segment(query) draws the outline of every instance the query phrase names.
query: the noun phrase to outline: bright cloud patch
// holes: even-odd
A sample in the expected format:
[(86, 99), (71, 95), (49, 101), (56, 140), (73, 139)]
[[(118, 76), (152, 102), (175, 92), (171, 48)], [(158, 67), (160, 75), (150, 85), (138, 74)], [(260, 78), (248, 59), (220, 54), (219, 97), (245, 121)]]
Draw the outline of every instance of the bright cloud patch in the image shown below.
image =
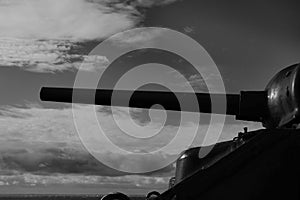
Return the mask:
[[(87, 153), (76, 153), (77, 151), (82, 152), (83, 149), (74, 124), (72, 112), (71, 108), (63, 109), (47, 109), (34, 107), (25, 109), (21, 108), (6, 107), (0, 110), (0, 132), (1, 141), (5, 142), (1, 144), (2, 154), (24, 155), (19, 157), (21, 158), (32, 153), (36, 153), (35, 159), (42, 158), (43, 151), (50, 159), (63, 158), (71, 158), (77, 160), (85, 159)], [(172, 150), (167, 152), (160, 151), (154, 154), (146, 160), (145, 157), (135, 157), (128, 154), (121, 154), (117, 151), (113, 152), (111, 146), (107, 143), (92, 136), (99, 134), (100, 129), (93, 119), (93, 114), (89, 112), (86, 106), (78, 106), (76, 109), (85, 120), (81, 122), (85, 127), (85, 131), (81, 133), (81, 137), (86, 136), (87, 142), (94, 146), (98, 147), (99, 153), (105, 155), (105, 159), (109, 160), (114, 166), (124, 170), (134, 162), (137, 169), (150, 165), (156, 166), (158, 163), (162, 162), (170, 156), (176, 156), (177, 150), (188, 148), (188, 146), (181, 146), (184, 141), (184, 136)], [(138, 152), (149, 152), (160, 148), (168, 144), (176, 134), (177, 128), (169, 125), (158, 135), (154, 137), (148, 138), (146, 140), (137, 138), (130, 137), (124, 133), (115, 125), (111, 116), (104, 112), (97, 112), (97, 116), (105, 133), (116, 145), (129, 151)], [(231, 139), (236, 136), (238, 131), (241, 131), (242, 124), (230, 124), (225, 127), (221, 136), (222, 140)], [(206, 124), (200, 126), (194, 145), (201, 145), (208, 125)], [(193, 128), (197, 124), (184, 122), (182, 128), (187, 137)], [(128, 121), (124, 124), (131, 123), (130, 116), (121, 111), (119, 115), (115, 116), (117, 120)], [(250, 126), (250, 128), (258, 128), (258, 125), (244, 124)], [(153, 127), (149, 127), (149, 132)], [(7, 144), (9, 140), (11, 144)], [(219, 126), (216, 123), (215, 127)], [(20, 149), (17, 151), (13, 150)]]
[(129, 1), (91, 0), (10, 0), (0, 0), (0, 37), (26, 38), (35, 39), (53, 39), (87, 40), (102, 39), (112, 34), (122, 30), (134, 27), (139, 21), (142, 15), (137, 9), (139, 7), (149, 7), (170, 4), (177, 0), (139, 0)]
[[(88, 153), (83, 147), (77, 135), (72, 116), (72, 111), (70, 108), (62, 109), (48, 109), (36, 107), (23, 108), (7, 107), (2, 107), (0, 111), (0, 183), (5, 186), (12, 185), (48, 185), (61, 183), (76, 184), (122, 184), (128, 180), (132, 186), (149, 187), (153, 187), (157, 184), (166, 186), (167, 182), (167, 177), (172, 176), (174, 172), (174, 166), (170, 165), (163, 169), (149, 174), (153, 178), (148, 178), (144, 176), (126, 176), (124, 179), (119, 177), (127, 174), (110, 168), (99, 162)], [(144, 142), (126, 137), (112, 123), (110, 114), (99, 109), (97, 116), (105, 125), (109, 138), (113, 140), (116, 144), (132, 150), (141, 151), (148, 151), (155, 146), (161, 146), (174, 135), (174, 127), (171, 126), (164, 131), (161, 137), (152, 138), (151, 141)], [(146, 158), (120, 154), (116, 152), (112, 152), (108, 145), (91, 137), (91, 141), (102, 148), (100, 154), (114, 166), (120, 169), (127, 170), (133, 163), (136, 170), (146, 167), (156, 167), (162, 162), (171, 157), (175, 159), (177, 155), (167, 154), (163, 152), (156, 153), (151, 157)], [(84, 122), (86, 129), (86, 134), (91, 134), (91, 132), (98, 131), (98, 127), (91, 120), (92, 115), (86, 111), (86, 106), (79, 106), (75, 109), (82, 114), (86, 120)], [(232, 138), (241, 130), (241, 124), (228, 124), (223, 131), (221, 140)], [(201, 125), (200, 131), (195, 141), (194, 145), (199, 145), (203, 139), (202, 131), (207, 130), (207, 125)], [(119, 114), (115, 117), (125, 120), (129, 120), (130, 116), (126, 116), (125, 112), (120, 109)], [(193, 123), (185, 123), (183, 128), (187, 135)], [(250, 126), (250, 128), (260, 128), (256, 125), (244, 124)]]
[(0, 38), (0, 66), (11, 66), (20, 67), (24, 69), (29, 71), (40, 72), (52, 72), (78, 69), (84, 60), (84, 66), (82, 66), (82, 70), (89, 70), (91, 71), (104, 68), (108, 65), (108, 61), (105, 57), (93, 55), (93, 56), (78, 54), (70, 54), (71, 49), (76, 47), (76, 45), (68, 41), (52, 40), (45, 41), (33, 40), (10, 39), (6, 38)]
[(6, 0), (0, 0), (0, 66), (12, 66), (35, 72), (55, 72), (67, 70), (74, 70), (78, 69), (84, 59), (85, 63), (82, 69), (91, 71), (97, 69), (107, 66), (107, 61), (104, 57), (98, 56), (87, 56), (87, 53), (70, 54), (72, 48), (87, 41), (97, 41), (102, 40), (118, 32), (136, 27), (143, 18), (143, 14), (139, 12), (139, 7), (147, 8), (153, 6), (164, 5), (175, 2), (175, 0), (169, 0), (160, 1), (152, 0), (143, 1), (139, 0), (129, 1), (87, 0)]
[[(34, 107), (26, 108), (2, 107), (0, 113), (0, 127), (1, 131), (0, 136), (0, 183), (3, 186), (21, 185), (33, 186), (57, 184), (69, 184), (116, 185), (120, 186), (126, 182), (128, 187), (153, 187), (159, 185), (166, 185), (168, 177), (172, 175), (175, 167), (171, 165), (159, 171), (148, 174), (148, 176), (123, 176), (127, 174), (116, 170), (105, 165), (98, 161), (87, 152), (82, 145), (77, 135), (73, 122), (71, 109), (47, 109)], [(102, 150), (100, 153), (107, 160), (120, 169), (125, 169), (134, 162), (137, 168), (145, 166), (155, 166), (169, 156), (177, 156), (161, 153), (153, 154), (152, 159), (146, 159), (138, 160), (134, 157), (111, 152), (108, 146), (103, 143), (98, 143)], [(87, 134), (95, 128), (94, 124), (89, 123), (87, 119)], [(120, 133), (114, 128), (112, 137), (116, 139)], [(107, 117), (105, 113), (98, 113), (99, 117), (103, 120)], [(85, 114), (85, 107), (77, 107), (79, 111)], [(128, 141), (123, 145), (131, 145), (132, 141)]]
[(9, 0), (11, 1), (1, 0), (0, 3), (0, 37), (5, 37), (39, 39), (63, 39), (80, 40), (101, 39), (121, 30), (133, 27), (137, 20), (131, 15), (134, 10), (127, 9), (125, 13), (123, 10), (117, 11), (112, 9), (104, 3), (93, 3), (83, 0), (45, 0), (41, 1), (35, 0)]
[[(32, 154), (34, 158), (43, 160), (43, 154), (47, 157), (52, 159), (63, 158), (65, 154), (76, 160), (85, 160), (88, 153), (84, 151), (76, 131), (72, 116), (72, 109), (55, 109), (31, 108), (26, 109), (7, 107), (1, 109), (0, 123), (1, 134), (0, 132), (1, 141), (5, 142), (1, 145), (2, 153), (6, 155), (10, 154), (14, 155), (18, 154), (20, 158), (28, 156)], [(151, 139), (151, 142), (142, 141), (138, 139), (127, 137), (116, 127), (112, 123), (112, 118), (103, 113), (98, 113), (98, 118), (105, 124), (104, 128), (109, 136), (116, 144), (133, 151), (148, 151), (154, 147), (158, 147), (168, 141), (169, 137), (173, 135), (172, 128), (166, 130), (166, 133), (162, 137)], [(156, 165), (170, 155), (159, 152), (147, 160), (138, 160), (134, 156), (120, 155), (116, 152), (112, 152), (112, 150), (108, 144), (95, 138), (91, 137), (90, 142), (102, 148), (100, 154), (106, 155), (104, 157), (120, 169), (125, 169), (135, 161), (137, 169), (145, 165)], [(86, 111), (85, 107), (78, 107), (77, 111), (81, 113), (87, 120), (83, 122), (87, 130), (83, 134), (90, 136), (93, 132), (98, 133), (99, 131), (97, 124), (94, 124), (92, 119), (93, 115)], [(17, 154), (13, 149), (20, 149)], [(7, 141), (11, 141), (11, 144), (8, 145)], [(76, 151), (84, 152), (86, 153), (79, 153)], [(127, 115), (128, 122), (130, 120)], [(61, 160), (64, 164), (64, 159)], [(12, 151), (7, 150), (12, 149)]]

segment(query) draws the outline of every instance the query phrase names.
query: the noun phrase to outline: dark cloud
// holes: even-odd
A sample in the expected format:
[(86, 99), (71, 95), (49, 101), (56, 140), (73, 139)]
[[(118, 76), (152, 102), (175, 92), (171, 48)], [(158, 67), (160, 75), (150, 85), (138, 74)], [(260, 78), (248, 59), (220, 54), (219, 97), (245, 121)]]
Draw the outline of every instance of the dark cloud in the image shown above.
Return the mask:
[(90, 155), (84, 152), (80, 152), (72, 149), (60, 149), (52, 148), (50, 149), (44, 149), (37, 152), (31, 152), (24, 149), (16, 151), (14, 150), (1, 153), (1, 159), (3, 167), (2, 170), (15, 170), (23, 173), (28, 172), (36, 174), (50, 174), (54, 173), (71, 174), (90, 174), (104, 176), (115, 176), (124, 175), (124, 173), (119, 172), (104, 165), (99, 162)]
[[(82, 148), (71, 147), (64, 143), (29, 143), (20, 145), (20, 144), (9, 140), (5, 146), (10, 145), (15, 147), (2, 147), (0, 150), (0, 175), (7, 175), (13, 173), (29, 173), (41, 175), (49, 175), (58, 173), (61, 174), (78, 174), (85, 175), (108, 176), (119, 176), (128, 175), (128, 174), (111, 168), (98, 161), (86, 151)], [(121, 166), (128, 162), (135, 161), (131, 156), (121, 155), (109, 152), (103, 152), (103, 156), (110, 160), (115, 166)], [(168, 174), (170, 175), (174, 169), (172, 165), (170, 166), (152, 173), (153, 172), (147, 174), (159, 176)], [(164, 157), (159, 155), (154, 155), (153, 159), (144, 161), (143, 163), (148, 166), (153, 165), (157, 165)], [(19, 144), (19, 147), (15, 146)]]

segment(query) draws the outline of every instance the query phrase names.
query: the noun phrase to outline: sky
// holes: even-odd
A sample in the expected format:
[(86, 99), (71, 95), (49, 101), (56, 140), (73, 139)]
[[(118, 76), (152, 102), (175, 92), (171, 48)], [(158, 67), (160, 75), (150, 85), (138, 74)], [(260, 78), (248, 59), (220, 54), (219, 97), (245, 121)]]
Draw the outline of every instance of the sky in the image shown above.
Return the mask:
[[(72, 87), (79, 67), (84, 60), (84, 69), (89, 73), (106, 69), (109, 61), (104, 55), (89, 55), (90, 51), (104, 40), (116, 33), (138, 27), (158, 27), (169, 28), (183, 33), (191, 37), (203, 46), (215, 62), (222, 76), (227, 93), (237, 93), (242, 90), (263, 90), (274, 74), (285, 67), (300, 62), (300, 24), (298, 18), (299, 2), (295, 0), (281, 1), (245, 1), (231, 0), (227, 1), (177, 0), (39, 0), (0, 0), (0, 136), (0, 193), (105, 193), (117, 190), (133, 193), (141, 193), (154, 189), (162, 190), (167, 188), (169, 178), (174, 172), (174, 165), (170, 165), (158, 171), (146, 174), (134, 175), (120, 172), (110, 168), (99, 162), (85, 149), (79, 138), (73, 119), (72, 108), (69, 104), (40, 102), (39, 91), (42, 86), (53, 86)], [(176, 131), (178, 113), (170, 113), (169, 123), (160, 136), (152, 137), (149, 142), (130, 138), (123, 135), (113, 122), (110, 108), (97, 106), (97, 118), (102, 123), (109, 138), (117, 144), (129, 150), (141, 152), (160, 147), (168, 143)], [(135, 162), (137, 170), (146, 166), (157, 166), (169, 158), (176, 158), (176, 149), (171, 153), (159, 152), (147, 159), (127, 156), (114, 152), (104, 142), (96, 141), (101, 148), (100, 155), (115, 166), (125, 170)], [(251, 131), (262, 127), (259, 123), (235, 121), (233, 117), (227, 117), (220, 140), (231, 140), (246, 125)], [(134, 79), (143, 73), (171, 83), (176, 83), (185, 86), (177, 77), (160, 66), (148, 65), (144, 69), (130, 79)], [(118, 120), (127, 125), (131, 117), (138, 125), (145, 125), (150, 121), (146, 110), (132, 109), (130, 115), (121, 108), (116, 108)], [(83, 116), (87, 134), (98, 131), (88, 110), (89, 106), (77, 105), (74, 109)], [(208, 127), (209, 116), (205, 115), (193, 145), (202, 145), (204, 134)], [(121, 38), (123, 42), (133, 44), (140, 40), (151, 41), (158, 33), (150, 32), (140, 38)], [(192, 120), (183, 123), (183, 130), (189, 133), (197, 124)], [(150, 132), (161, 124), (161, 114), (150, 128)], [(191, 75), (189, 80), (196, 85), (202, 81)], [(125, 69), (120, 65), (112, 73), (118, 73)], [(115, 78), (108, 73), (107, 80)], [(125, 86), (130, 88), (130, 84), (135, 81), (131, 81)]]

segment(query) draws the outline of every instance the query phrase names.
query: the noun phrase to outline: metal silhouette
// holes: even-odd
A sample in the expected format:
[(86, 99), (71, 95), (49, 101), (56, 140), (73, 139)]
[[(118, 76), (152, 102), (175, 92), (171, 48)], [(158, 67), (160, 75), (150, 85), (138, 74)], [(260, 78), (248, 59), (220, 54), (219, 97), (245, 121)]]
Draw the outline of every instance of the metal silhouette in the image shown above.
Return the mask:
[[(300, 163), (300, 135), (297, 129), (300, 119), (300, 64), (295, 64), (280, 71), (270, 80), (264, 91), (242, 91), (238, 94), (234, 94), (176, 93), (160, 91), (117, 91), (101, 89), (94, 90), (90, 89), (42, 87), (40, 94), (41, 100), (46, 101), (73, 103), (82, 103), (112, 106), (126, 106), (140, 108), (149, 108), (153, 105), (160, 104), (167, 110), (195, 112), (193, 105), (182, 110), (176, 96), (188, 99), (193, 95), (197, 96), (200, 112), (212, 113), (210, 95), (217, 98), (226, 96), (227, 102), (226, 115), (235, 115), (237, 120), (254, 121), (261, 122), (266, 129), (248, 132), (246, 129), (231, 141), (217, 143), (206, 158), (199, 158), (198, 153), (200, 148), (211, 148), (209, 147), (199, 147), (186, 150), (177, 159), (175, 176), (170, 181), (170, 188), (161, 194), (155, 193), (147, 196), (148, 199), (174, 199), (178, 200), (189, 199), (215, 199), (219, 198), (232, 199), (264, 199), (269, 198), (299, 199), (300, 193)], [(72, 102), (72, 95), (75, 89), (81, 98), (76, 98), (76, 102)], [(123, 100), (128, 94), (133, 94), (128, 105)], [(112, 105), (111, 98), (113, 91), (117, 96), (117, 101)], [(106, 196), (106, 199), (113, 199), (114, 195)], [(217, 109), (213, 112), (219, 113)]]

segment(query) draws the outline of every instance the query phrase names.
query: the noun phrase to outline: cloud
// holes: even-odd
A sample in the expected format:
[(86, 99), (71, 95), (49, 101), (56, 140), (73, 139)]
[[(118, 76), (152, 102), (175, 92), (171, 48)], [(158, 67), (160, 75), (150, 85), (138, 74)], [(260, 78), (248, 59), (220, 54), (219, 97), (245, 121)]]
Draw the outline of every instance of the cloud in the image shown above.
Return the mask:
[(91, 71), (104, 68), (108, 63), (107, 59), (102, 56), (89, 56), (77, 51), (76, 54), (70, 52), (79, 47), (79, 43), (88, 40), (98, 40), (103, 39), (117, 32), (134, 27), (138, 20), (138, 18), (132, 15), (134, 8), (125, 11), (121, 8), (117, 10), (112, 8), (103, 1), (95, 2), (91, 2), (84, 0), (25, 0), (14, 0), (8, 1), (4, 0), (0, 0), (0, 66), (11, 67), (19, 67), (25, 70), (35, 72), (50, 73), (68, 70), (76, 70), (81, 66), (83, 59), (85, 62), (81, 69)]
[[(0, 140), (15, 140), (35, 142), (60, 142), (72, 145), (77, 145), (81, 143), (74, 123), (72, 109), (70, 108), (58, 109), (37, 107), (31, 104), (32, 107), (24, 108), (20, 108), (8, 106), (0, 108)], [(130, 113), (125, 112), (125, 108), (117, 108), (115, 118), (112, 116), (108, 107), (97, 106), (97, 119), (102, 128), (110, 139), (117, 144), (132, 151), (150, 151), (166, 144), (175, 136), (177, 129), (176, 125), (169, 124), (157, 137), (152, 137), (147, 140), (129, 137), (116, 126), (115, 120), (121, 120), (123, 124), (127, 124), (132, 123)], [(261, 128), (261, 124), (257, 123), (243, 122), (227, 120), (222, 134), (222, 140), (232, 139), (244, 126), (248, 126), (249, 130)], [(90, 111), (91, 106), (80, 106), (75, 106), (75, 110), (82, 118), (81, 123), (84, 125), (87, 135), (98, 134), (99, 131), (98, 124), (94, 124), (93, 115)], [(197, 124), (191, 118), (184, 117), (185, 121), (182, 124), (182, 129), (188, 134)], [(198, 132), (197, 145), (201, 145), (203, 141), (203, 135), (207, 132), (209, 119), (206, 123), (201, 123)], [(99, 145), (103, 151), (111, 151), (111, 148), (101, 141), (93, 141), (96, 139), (91, 137), (91, 142), (95, 142)], [(156, 130), (156, 123), (160, 123), (158, 119), (154, 119), (154, 125), (146, 127), (145, 131), (151, 131)], [(140, 115), (140, 109), (134, 109), (135, 115)], [(156, 116), (159, 118), (162, 116)], [(212, 125), (213, 130), (214, 125)]]
[(196, 32), (195, 29), (195, 27), (191, 26), (187, 26), (183, 28), (183, 31), (187, 34), (192, 34)]
[[(68, 41), (52, 40), (43, 41), (37, 40), (12, 39), (6, 38), (0, 38), (0, 66), (10, 66), (19, 67), (26, 70), (36, 72), (57, 72), (67, 70), (76, 70), (82, 65), (81, 69), (91, 71), (97, 70), (105, 68), (108, 64), (108, 60), (104, 56), (94, 55), (86, 55), (73, 53), (69, 53), (75, 48), (80, 48), (74, 44)], [(84, 60), (84, 65), (81, 64)]]
[[(72, 111), (70, 108), (60, 109), (50, 109), (35, 107), (23, 108), (5, 107), (0, 110), (0, 141), (10, 141), (15, 142), (10, 145), (0, 145), (5, 149), (10, 149), (9, 146), (13, 149), (17, 149), (22, 146), (21, 150), (28, 149), (29, 144), (35, 144), (32, 146), (33, 152), (37, 152), (36, 158), (42, 157), (37, 155), (41, 152), (44, 155), (53, 155), (47, 158), (61, 158), (61, 155), (69, 155), (76, 158), (74, 148), (81, 152), (83, 148), (76, 130), (73, 119)], [(76, 110), (82, 118), (79, 126), (83, 125), (84, 131), (80, 133), (82, 137), (88, 138), (84, 141), (92, 145), (102, 156), (106, 160), (116, 167), (125, 170), (134, 163), (137, 170), (147, 166), (157, 166), (162, 162), (168, 161), (172, 156), (176, 156), (179, 150), (187, 148), (189, 146), (183, 146), (183, 141), (187, 139), (197, 124), (190, 122), (185, 122), (181, 128), (186, 134), (174, 148), (167, 151), (160, 151), (150, 156), (146, 158), (142, 156), (138, 157), (131, 156), (128, 154), (121, 154), (118, 151), (114, 152), (109, 144), (96, 137), (100, 132), (97, 122), (95, 123), (93, 119), (93, 113), (89, 113), (89, 106), (78, 106)], [(128, 151), (135, 152), (148, 152), (156, 150), (168, 144), (176, 134), (177, 130), (177, 126), (167, 126), (157, 135), (146, 139), (134, 138), (129, 136), (123, 132), (116, 125), (112, 117), (105, 112), (97, 112), (97, 117), (99, 122), (107, 137), (116, 145)], [(241, 131), (243, 126), (250, 126), (250, 129), (259, 128), (258, 124), (244, 123), (226, 124), (220, 139), (225, 140), (231, 139), (237, 135), (238, 131)], [(194, 145), (201, 145), (209, 124), (201, 124), (200, 128), (193, 144)], [(115, 119), (120, 121), (124, 124), (129, 124), (132, 122), (129, 115), (121, 110)], [(141, 135), (150, 133), (157, 130), (155, 123), (154, 126), (150, 126), (144, 129), (144, 133), (138, 133)], [(79, 160), (87, 155), (78, 152)], [(212, 126), (212, 133), (215, 131), (214, 128), (218, 127), (218, 123)], [(130, 126), (126, 126), (127, 130), (134, 132)], [(30, 154), (26, 151), (22, 151), (22, 154)], [(25, 148), (20, 144), (28, 144)], [(57, 151), (53, 150), (57, 147)]]
[(209, 90), (211, 90), (210, 93), (222, 93), (224, 92), (222, 86), (215, 83), (220, 83), (218, 82), (223, 81), (223, 77), (221, 77), (221, 74), (215, 72), (215, 68), (214, 67), (206, 66), (207, 67), (202, 67), (200, 72), (204, 72), (202, 70), (206, 71), (205, 72), (205, 77), (201, 76), (203, 75), (197, 74), (190, 75), (186, 83), (187, 84), (183, 84), (183, 87), (187, 87), (189, 85), (197, 92), (209, 92)]
[[(38, 175), (67, 174), (106, 176), (122, 176), (128, 174), (111, 168), (99, 162), (80, 145), (57, 142), (42, 142), (14, 141), (0, 141), (1, 146), (0, 151), (0, 158), (1, 162), (0, 167), (0, 175), (13, 175), (26, 173), (30, 173)], [(126, 162), (141, 162), (129, 156), (117, 154), (109, 152), (102, 152), (103, 156), (118, 165), (126, 166)], [(154, 165), (159, 162), (164, 157), (157, 154), (150, 160), (144, 160), (144, 163), (150, 165)], [(156, 176), (169, 175), (173, 172), (174, 168), (171, 166), (164, 169), (162, 172), (158, 171), (155, 174)]]
[[(35, 72), (50, 73), (68, 70), (76, 70), (80, 67), (83, 60), (85, 60), (84, 66), (80, 69), (92, 71), (103, 68), (107, 66), (108, 62), (106, 58), (102, 56), (88, 56), (87, 53), (77, 52), (77, 54), (70, 53), (76, 48), (86, 41), (102, 40), (118, 32), (136, 27), (143, 18), (143, 14), (139, 10), (139, 8), (147, 8), (152, 6), (165, 5), (175, 2), (175, 0), (166, 0), (162, 1), (152, 0), (119, 1), (97, 0), (41, 0), (0, 0), (0, 66), (7, 66), (19, 67), (25, 70)], [(126, 38), (126, 45), (130, 42), (135, 43), (148, 38), (156, 33), (146, 33), (136, 37)]]
[[(0, 141), (0, 184), (8, 186), (37, 186), (42, 185), (46, 186), (53, 185), (75, 185), (81, 184), (86, 186), (90, 185), (109, 186), (112, 188), (118, 187), (133, 188), (141, 188), (166, 187), (170, 176), (174, 175), (174, 164), (156, 172), (143, 175), (131, 175), (113, 169), (99, 162), (88, 153), (83, 147), (79, 145), (57, 142), (38, 142), (18, 141), (14, 141)], [(103, 151), (103, 156), (105, 156), (113, 162), (117, 164), (124, 165), (128, 162), (134, 162), (138, 161), (126, 156)], [(143, 160), (144, 165), (154, 165), (159, 162), (164, 158), (156, 155), (156, 159), (148, 160)]]
[(113, 10), (103, 2), (94, 3), (83, 0), (45, 0), (41, 1), (35, 0), (10, 0), (12, 1), (0, 0), (0, 37), (26, 38), (35, 39), (61, 39), (82, 40), (101, 39), (119, 31), (133, 27), (137, 23), (138, 19), (131, 15), (135, 10), (132, 10), (123, 11)]
[[(98, 193), (104, 188), (109, 188), (108, 191), (111, 192), (111, 190), (116, 188), (123, 189), (133, 189), (145, 188), (150, 189), (155, 188), (162, 189), (167, 187), (169, 178), (167, 177), (160, 177), (138, 176), (134, 176), (134, 175), (118, 177), (102, 176), (78, 175), (74, 175), (59, 174), (46, 176), (27, 173), (16, 175), (14, 176), (0, 175), (0, 186), (16, 186), (30, 187), (34, 187), (40, 189), (39, 186), (44, 186), (48, 187), (55, 186), (57, 192), (57, 187), (64, 187), (67, 185), (71, 185), (72, 188), (81, 187), (86, 187), (90, 188), (97, 187), (96, 193)], [(73, 195), (75, 192), (73, 190)]]
[[(125, 174), (110, 168), (100, 163), (80, 147), (76, 149), (76, 145), (71, 146), (67, 144), (60, 143), (34, 142), (24, 142), (21, 144), (17, 141), (11, 141), (5, 142), (1, 141), (1, 149), (0, 153), (1, 165), (1, 174), (5, 174), (14, 172), (23, 173), (31, 173), (45, 175), (56, 173), (67, 174), (86, 174), (106, 176), (112, 176), (123, 175)], [(12, 148), (7, 145), (14, 146)]]
[(147, 28), (143, 29), (136, 29), (129, 32), (126, 32), (126, 31), (120, 34), (118, 34), (114, 36), (110, 39), (113, 43), (115, 45), (122, 47), (133, 46), (137, 46), (137, 47), (148, 44), (149, 45), (154, 42), (158, 42), (161, 36), (168, 31), (158, 28)]
[(138, 6), (145, 7), (160, 6), (170, 4), (175, 2), (176, 1), (178, 0), (136, 0), (138, 1), (134, 1), (133, 4)]
[(177, 0), (145, 0), (123, 1), (97, 0), (45, 0), (41, 1), (37, 0), (0, 0), (0, 37), (24, 38), (37, 39), (43, 39), (80, 40), (89, 40), (102, 39), (107, 37), (114, 33), (131, 28), (138, 24), (142, 18), (142, 14), (138, 11), (137, 7), (148, 7), (171, 4)]
[[(0, 111), (0, 127), (1, 131), (0, 134), (1, 138), (6, 140), (13, 139), (29, 141), (40, 141), (55, 142), (57, 141), (71, 143), (80, 143), (80, 141), (74, 123), (73, 118), (72, 109), (68, 108), (62, 109), (50, 109), (34, 107), (27, 108), (3, 107)], [(128, 150), (133, 151), (150, 151), (164, 145), (174, 135), (173, 130), (177, 130), (172, 127), (165, 129), (165, 133), (158, 137), (151, 138), (150, 141), (145, 141), (141, 139), (129, 137), (120, 130), (116, 125), (112, 116), (108, 116), (104, 113), (100, 112), (97, 115), (98, 120), (101, 124), (103, 130), (107, 133), (109, 138), (117, 144), (122, 146)], [(88, 135), (98, 134), (99, 129), (93, 118), (93, 113), (91, 113), (88, 106), (78, 106), (76, 112), (83, 117), (81, 123), (83, 124)], [(125, 124), (131, 123), (130, 117), (120, 107), (120, 111), (116, 119), (121, 121)], [(90, 142), (100, 145), (103, 151), (110, 151), (111, 149), (109, 145), (102, 141), (95, 141), (95, 138), (91, 137)], [(151, 127), (148, 127), (147, 132), (152, 132), (155, 126)], [(15, 124), (12, 127), (11, 124)], [(187, 125), (187, 131), (189, 128)]]
[[(10, 162), (8, 169), (15, 169), (38, 172), (39, 170), (46, 171), (55, 170), (52, 172), (71, 173), (68, 169), (80, 173), (95, 173), (101, 174), (97, 169), (105, 173), (104, 167), (95, 164), (97, 161), (91, 157), (83, 147), (77, 133), (72, 116), (72, 111), (70, 108), (62, 109), (48, 109), (35, 107), (29, 108), (4, 107), (0, 111), (0, 127), (1, 131), (0, 136), (0, 154), (7, 164), (9, 160)], [(90, 137), (89, 143), (102, 148), (97, 154), (116, 168), (125, 170), (134, 163), (137, 170), (146, 167), (152, 168), (169, 159), (175, 159), (176, 155), (170, 155), (165, 152), (158, 152), (146, 158), (141, 156), (137, 157), (112, 151), (110, 145), (92, 136), (99, 133), (98, 125), (93, 123), (92, 114), (86, 111), (85, 106), (76, 108), (83, 115), (86, 120), (84, 123), (86, 132), (82, 133)], [(166, 143), (172, 134), (172, 129), (165, 131), (170, 131), (160, 137), (151, 139), (151, 142), (144, 141), (132, 138), (121, 132), (118, 127), (113, 126), (112, 118), (103, 113), (98, 113), (99, 118), (105, 126), (104, 128), (111, 139), (118, 145), (131, 151), (148, 151), (154, 148), (158, 148)], [(130, 121), (127, 116), (127, 123)], [(43, 169), (38, 167), (43, 165)]]
[[(146, 174), (139, 176), (126, 175), (126, 174), (110, 168), (99, 162), (87, 152), (81, 143), (76, 131), (72, 117), (72, 111), (70, 108), (58, 109), (52, 109), (32, 106), (27, 108), (3, 107), (0, 110), (0, 180), (2, 185), (29, 185), (70, 184), (102, 184), (131, 185), (135, 187), (154, 187), (155, 185), (166, 186), (168, 177), (174, 175), (174, 165), (172, 164), (162, 169)], [(101, 151), (97, 152), (103, 158), (115, 167), (125, 170), (133, 166), (137, 172), (148, 167), (152, 168), (160, 166), (162, 162), (176, 158), (178, 154), (169, 154), (166, 152), (159, 152), (147, 157), (142, 156), (138, 157), (111, 151), (110, 147), (98, 140), (91, 138), (92, 142), (101, 147)], [(159, 147), (171, 138), (176, 129), (168, 128), (161, 136), (145, 142), (139, 140), (131, 139), (123, 135), (112, 123), (110, 114), (106, 112), (106, 109), (97, 109), (104, 112), (97, 112), (98, 118), (104, 125), (108, 135), (115, 143), (128, 149), (142, 152), (151, 150), (154, 147)], [(243, 126), (250, 126), (246, 123), (238, 124), (227, 124), (221, 136), (221, 140), (225, 140), (232, 139), (241, 130)], [(85, 118), (86, 135), (99, 130), (92, 122), (91, 117), (91, 113), (87, 112), (87, 106), (77, 106), (76, 108)], [(207, 125), (201, 125), (201, 129), (193, 145), (198, 146), (203, 140), (201, 133), (207, 129)], [(117, 117), (123, 120), (129, 120), (129, 116), (121, 109)], [(187, 123), (184, 129), (187, 135), (193, 123)], [(260, 128), (254, 124), (249, 129)], [(181, 148), (179, 145), (175, 148)]]
[[(12, 107), (1, 107), (0, 118), (0, 180), (3, 186), (28, 186), (70, 184), (98, 185), (114, 187), (140, 187), (150, 188), (159, 186), (166, 186), (167, 181), (169, 176), (173, 175), (174, 171), (174, 166), (172, 165), (152, 173), (138, 176), (130, 175), (108, 167), (95, 159), (82, 145), (77, 135), (73, 122), (71, 109), (47, 109), (39, 107), (18, 108)], [(169, 156), (178, 156), (160, 153), (154, 154), (153, 157), (144, 159), (113, 152), (103, 144), (99, 143), (98, 145), (103, 147), (100, 153), (102, 157), (109, 161), (113, 165), (121, 169), (125, 169), (134, 162), (137, 169), (144, 166), (156, 166)], [(87, 131), (94, 129), (93, 124), (87, 124)], [(77, 109), (82, 111), (84, 115), (85, 107), (78, 107)], [(115, 136), (118, 135), (117, 131)]]

